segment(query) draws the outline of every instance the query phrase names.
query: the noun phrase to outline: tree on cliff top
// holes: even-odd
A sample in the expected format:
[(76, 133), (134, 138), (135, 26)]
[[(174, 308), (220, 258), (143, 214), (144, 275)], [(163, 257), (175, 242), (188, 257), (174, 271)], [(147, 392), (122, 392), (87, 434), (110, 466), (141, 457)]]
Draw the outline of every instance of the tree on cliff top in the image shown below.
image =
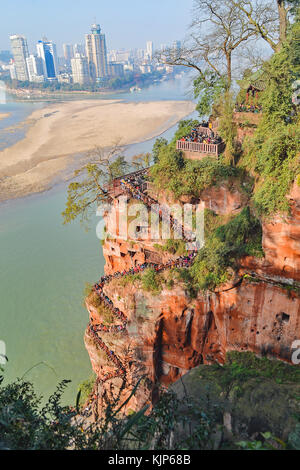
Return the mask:
[(300, 19), (299, 12), (293, 25), (288, 32), (287, 40), (279, 52), (275, 53), (268, 62), (264, 64), (263, 71), (266, 85), (261, 97), (261, 101), (263, 108), (263, 116), (252, 139), (247, 139), (244, 145), (245, 153), (240, 163), (256, 176), (256, 183), (253, 200), (256, 209), (259, 215), (271, 215), (277, 212), (289, 212), (290, 203), (286, 196), (300, 171), (299, 159), (300, 145), (299, 107), (294, 104), (292, 98), (294, 81), (299, 77), (300, 49)]
[[(257, 0), (194, 0), (194, 8), (193, 19), (188, 40), (184, 43), (180, 50), (172, 48), (168, 48), (156, 55), (159, 61), (175, 66), (183, 66), (195, 70), (197, 74), (194, 84), (195, 97), (200, 99), (197, 109), (202, 116), (210, 114), (212, 105), (224, 92), (230, 90), (235, 70), (232, 64), (237, 63), (239, 77), (242, 71), (242, 54), (249, 63), (249, 53), (246, 49), (251, 47), (261, 58), (261, 53), (257, 40), (262, 39), (268, 44), (273, 51), (279, 51), (286, 39), (290, 22), (295, 16), (300, 0), (274, 0)], [(240, 52), (237, 62), (236, 52)]]
[(64, 224), (69, 223), (79, 217), (82, 222), (87, 222), (91, 213), (99, 203), (109, 200), (108, 186), (114, 179), (125, 174), (129, 166), (122, 154), (123, 149), (117, 145), (108, 153), (98, 147), (87, 154), (89, 162), (74, 172), (74, 179), (78, 180), (71, 182), (68, 187), (68, 194), (65, 211), (62, 213)]
[(300, 4), (300, 0), (268, 0), (264, 1), (260, 0), (232, 0), (232, 3), (244, 14), (250, 25), (254, 27), (258, 37), (260, 37), (270, 45), (274, 52), (279, 51), (286, 40), (291, 17), (296, 13), (297, 8)]
[(250, 24), (245, 15), (231, 0), (195, 0), (193, 20), (190, 37), (180, 50), (169, 49), (163, 50), (159, 56), (161, 61), (171, 65), (185, 66), (197, 71), (198, 75), (194, 83), (195, 98), (201, 97), (197, 108), (200, 115), (206, 115), (210, 113), (212, 104), (223, 91), (230, 89), (232, 82), (232, 68), (233, 56), (237, 49), (257, 36), (254, 26)]

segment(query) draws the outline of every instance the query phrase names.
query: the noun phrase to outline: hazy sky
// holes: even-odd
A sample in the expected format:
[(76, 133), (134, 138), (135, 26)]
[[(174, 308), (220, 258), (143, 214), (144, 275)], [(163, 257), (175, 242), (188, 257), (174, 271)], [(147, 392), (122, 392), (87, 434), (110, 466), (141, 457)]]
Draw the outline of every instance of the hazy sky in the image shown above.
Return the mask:
[(181, 39), (185, 36), (187, 28), (191, 20), (191, 11), (194, 0), (56, 0), (0, 0), (0, 49), (10, 49), (9, 35), (14, 34), (24, 34), (27, 38), (29, 47), (32, 51), (38, 39), (45, 36), (57, 43), (59, 55), (62, 52), (62, 43), (83, 43), (85, 34), (89, 32), (90, 26), (96, 18), (106, 36), (108, 49), (143, 47), (146, 40), (154, 40), (154, 46), (159, 47), (161, 43), (169, 43), (177, 39)]

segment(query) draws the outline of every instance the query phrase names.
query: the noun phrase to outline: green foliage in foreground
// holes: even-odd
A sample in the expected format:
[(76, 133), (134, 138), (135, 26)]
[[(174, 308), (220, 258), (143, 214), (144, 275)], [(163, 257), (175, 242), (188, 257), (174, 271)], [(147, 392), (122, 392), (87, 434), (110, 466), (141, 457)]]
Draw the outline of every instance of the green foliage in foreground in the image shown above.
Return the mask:
[[(5, 386), (0, 375), (0, 449), (36, 450), (51, 449), (49, 450), (69, 449), (73, 450), (132, 449), (168, 450), (211, 449), (216, 448), (259, 449), (285, 448), (300, 449), (300, 420), (288, 437), (287, 442), (283, 442), (272, 434), (275, 430), (269, 429), (267, 433), (260, 433), (255, 441), (247, 440), (247, 428), (243, 432), (243, 441), (239, 435), (228, 441), (224, 435), (220, 442), (218, 435), (222, 430), (223, 415), (227, 405), (213, 393), (209, 394), (209, 389), (199, 392), (198, 386), (204, 382), (214, 384), (223, 396), (239, 388), (240, 393), (247, 393), (247, 384), (253, 387), (253, 379), (266, 378), (272, 383), (289, 384), (299, 384), (300, 374), (299, 368), (279, 362), (257, 357), (252, 353), (229, 352), (224, 365), (201, 366), (190, 373), (190, 385), (194, 384), (195, 390), (185, 389), (184, 397), (179, 397), (173, 388), (161, 396), (160, 400), (151, 412), (146, 415), (147, 407), (125, 415), (124, 408), (128, 401), (122, 402), (118, 399), (109, 403), (103, 416), (92, 424), (80, 417), (75, 409), (61, 405), (61, 398), (68, 381), (64, 380), (42, 408), (40, 399), (36, 394), (32, 384), (20, 380)], [(129, 394), (129, 399), (135, 394), (139, 386), (141, 379)], [(88, 380), (82, 389), (89, 388), (91, 384)], [(251, 424), (251, 434), (256, 431)], [(199, 399), (195, 400), (194, 392)]]
[(237, 260), (241, 257), (247, 255), (261, 257), (263, 254), (261, 242), (262, 240), (262, 230), (259, 221), (252, 216), (249, 207), (243, 209), (240, 213), (226, 224), (216, 228), (206, 242), (205, 246), (200, 250), (194, 263), (189, 270), (190, 280), (194, 288), (204, 290), (213, 290), (228, 279), (228, 268), (237, 269)]
[[(31, 383), (18, 381), (0, 388), (0, 450), (79, 450), (162, 449), (186, 449), (205, 446), (208, 438), (208, 430), (212, 424), (208, 416), (192, 407), (192, 403), (187, 403), (191, 411), (199, 417), (199, 425), (196, 432), (189, 432), (187, 416), (182, 416), (178, 410), (183, 400), (178, 400), (174, 393), (167, 393), (163, 395), (154, 410), (146, 417), (147, 406), (135, 413), (130, 413), (127, 417), (122, 410), (128, 401), (136, 392), (140, 381), (136, 385), (127, 400), (121, 404), (119, 399), (109, 403), (103, 416), (92, 424), (82, 419), (73, 408), (61, 406), (62, 393), (69, 381), (65, 380), (58, 386), (57, 390), (49, 399), (44, 407), (40, 407), (41, 399), (37, 396)], [(177, 426), (185, 426), (187, 431), (183, 437), (174, 442), (172, 438), (172, 433)], [(0, 376), (0, 385), (4, 377)]]

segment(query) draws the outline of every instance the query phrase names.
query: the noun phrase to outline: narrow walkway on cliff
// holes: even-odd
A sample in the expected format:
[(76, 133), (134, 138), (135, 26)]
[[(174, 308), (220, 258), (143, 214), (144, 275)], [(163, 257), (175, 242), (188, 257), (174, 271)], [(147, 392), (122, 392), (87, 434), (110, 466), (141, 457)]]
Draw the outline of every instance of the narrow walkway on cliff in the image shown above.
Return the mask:
[[(150, 267), (159, 272), (172, 268), (182, 268), (191, 266), (197, 254), (196, 248), (186, 256), (181, 256), (174, 260), (170, 260), (164, 264), (147, 263), (141, 264), (127, 271), (120, 272), (116, 272), (112, 275), (102, 277), (93, 287), (94, 292), (96, 292), (104, 306), (110, 310), (116, 319), (121, 323), (114, 325), (108, 326), (104, 324), (93, 324), (90, 320), (88, 330), (95, 343), (106, 355), (109, 361), (113, 363), (116, 368), (114, 372), (108, 373), (97, 379), (96, 384), (103, 383), (113, 378), (119, 377), (126, 381), (126, 368), (118, 356), (105, 343), (101, 337), (101, 333), (121, 333), (126, 330), (128, 321), (126, 315), (116, 307), (114, 306), (113, 302), (104, 292), (104, 286), (108, 284), (112, 279), (123, 277), (141, 272)], [(157, 201), (144, 192), (147, 186), (145, 178), (147, 174), (147, 170), (142, 170), (118, 179), (114, 183), (113, 190), (127, 195), (132, 198), (142, 201), (147, 207), (155, 210), (161, 219), (169, 220), (174, 233), (178, 232), (183, 235), (184, 240), (192, 240), (192, 231), (187, 229), (183, 226), (164, 208), (160, 208)], [(96, 399), (95, 389), (92, 393), (93, 399)]]

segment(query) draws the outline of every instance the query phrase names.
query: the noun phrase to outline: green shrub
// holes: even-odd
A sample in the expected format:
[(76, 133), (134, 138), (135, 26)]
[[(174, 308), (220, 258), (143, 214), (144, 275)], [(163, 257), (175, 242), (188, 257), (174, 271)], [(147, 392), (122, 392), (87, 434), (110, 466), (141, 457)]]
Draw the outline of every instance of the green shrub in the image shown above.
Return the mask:
[(152, 268), (149, 268), (144, 271), (144, 273), (142, 277), (142, 287), (145, 291), (149, 291), (153, 293), (154, 294), (158, 294), (161, 292), (162, 288), (162, 279), (160, 275)]
[(231, 178), (237, 178), (244, 179), (246, 172), (240, 168), (239, 169), (227, 164), (223, 163), (221, 159), (217, 159), (213, 157), (206, 157), (199, 161), (184, 159), (181, 152), (177, 151), (170, 145), (165, 147), (161, 150), (159, 160), (151, 169), (151, 177), (156, 187), (162, 189), (170, 191), (177, 197), (187, 195), (199, 197), (203, 190), (211, 186), (219, 184), (222, 180), (227, 180)]
[(180, 240), (168, 239), (164, 245), (154, 244), (154, 248), (159, 251), (163, 252), (167, 252), (174, 255), (180, 256), (188, 254), (187, 253), (185, 240)]
[(249, 207), (243, 209), (243, 210), (226, 224), (218, 227), (212, 232), (213, 224), (210, 222), (213, 216), (209, 212), (210, 236), (206, 241), (205, 245), (199, 252), (194, 263), (190, 269), (190, 273), (192, 277), (195, 287), (202, 289), (200, 290), (214, 289), (219, 285), (227, 281), (229, 277), (228, 268), (237, 269), (239, 258), (246, 255), (262, 257), (263, 253), (261, 244), (262, 240), (262, 230), (259, 221), (251, 215)]
[(137, 281), (141, 280), (141, 275), (137, 273), (138, 274), (129, 274), (120, 278), (118, 281), (118, 284), (123, 287), (125, 287), (129, 285), (129, 284), (133, 284), (134, 285)]
[(80, 390), (80, 400), (79, 402), (80, 406), (83, 406), (87, 400), (93, 389), (95, 383), (96, 377), (94, 373), (90, 378), (84, 381), (79, 385), (78, 390), (79, 392)]

